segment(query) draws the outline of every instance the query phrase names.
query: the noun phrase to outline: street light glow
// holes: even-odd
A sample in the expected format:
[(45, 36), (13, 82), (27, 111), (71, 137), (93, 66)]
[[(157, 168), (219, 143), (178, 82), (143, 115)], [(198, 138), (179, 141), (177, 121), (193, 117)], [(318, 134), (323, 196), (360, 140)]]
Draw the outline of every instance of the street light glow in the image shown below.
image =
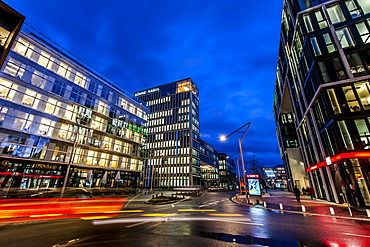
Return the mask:
[(224, 135), (222, 135), (219, 137), (220, 141), (224, 141), (228, 138)]

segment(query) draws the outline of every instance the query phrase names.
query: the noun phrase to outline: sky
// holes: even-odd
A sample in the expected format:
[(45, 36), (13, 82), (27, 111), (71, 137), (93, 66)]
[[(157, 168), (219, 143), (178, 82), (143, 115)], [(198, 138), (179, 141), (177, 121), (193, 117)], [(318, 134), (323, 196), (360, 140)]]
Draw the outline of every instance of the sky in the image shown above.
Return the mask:
[(238, 139), (243, 133), (235, 133), (225, 142), (219, 141), (219, 136), (229, 134), (248, 122), (252, 123), (243, 141), (244, 157), (247, 162), (254, 154), (260, 166), (272, 166), (282, 163), (278, 149), (273, 111), (273, 96), (279, 41), (280, 26), (283, 0), (123, 0), (96, 1), (92, 0), (67, 0), (61, 1), (39, 0), (5, 0), (3, 1), (26, 17), (26, 23), (131, 93), (190, 77), (199, 88), (200, 110), (200, 130), (202, 139), (222, 153), (233, 154), (239, 150)]

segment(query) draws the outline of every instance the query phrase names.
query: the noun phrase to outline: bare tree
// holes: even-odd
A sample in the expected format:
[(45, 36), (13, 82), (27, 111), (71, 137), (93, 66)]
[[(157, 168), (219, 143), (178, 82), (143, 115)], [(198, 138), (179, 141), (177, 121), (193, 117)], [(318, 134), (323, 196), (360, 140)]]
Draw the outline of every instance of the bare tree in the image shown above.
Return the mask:
[(251, 173), (256, 174), (262, 175), (262, 171), (261, 167), (258, 163), (259, 161), (256, 157), (255, 151), (254, 153), (253, 151), (253, 155), (248, 157), (247, 161), (245, 162), (248, 164), (246, 168), (247, 171)]

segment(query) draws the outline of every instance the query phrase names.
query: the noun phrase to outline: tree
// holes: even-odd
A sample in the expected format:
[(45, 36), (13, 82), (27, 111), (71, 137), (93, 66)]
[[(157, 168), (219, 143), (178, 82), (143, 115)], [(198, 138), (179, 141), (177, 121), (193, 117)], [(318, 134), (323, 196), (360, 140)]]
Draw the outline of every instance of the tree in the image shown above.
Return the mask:
[(262, 175), (262, 171), (261, 167), (258, 163), (259, 161), (256, 157), (255, 151), (254, 153), (253, 151), (253, 155), (248, 157), (247, 161), (245, 162), (248, 164), (246, 168), (247, 173), (258, 174), (261, 176)]

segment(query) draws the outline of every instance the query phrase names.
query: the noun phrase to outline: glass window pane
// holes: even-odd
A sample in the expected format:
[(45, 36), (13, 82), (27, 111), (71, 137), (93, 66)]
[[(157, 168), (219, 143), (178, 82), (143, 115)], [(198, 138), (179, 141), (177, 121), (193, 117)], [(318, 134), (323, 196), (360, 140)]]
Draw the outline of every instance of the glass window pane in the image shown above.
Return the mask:
[(354, 43), (349, 31), (348, 28), (343, 28), (335, 31), (341, 44), (342, 48), (354, 47)]
[(365, 14), (370, 13), (370, 1), (368, 0), (357, 0), (364, 13)]
[(350, 1), (346, 1), (346, 5), (348, 10), (350, 13), (352, 17), (352, 18), (356, 18), (361, 16), (361, 15), (360, 11), (356, 5), (353, 0), (348, 0)]
[(361, 37), (363, 42), (366, 44), (366, 43), (370, 43), (370, 32), (368, 28), (367, 27), (364, 22), (363, 22), (356, 24), (356, 27)]
[(314, 51), (316, 57), (317, 56), (322, 55), (321, 51), (319, 47), (319, 45), (317, 41), (316, 37), (314, 37), (310, 39), (312, 47)]
[(303, 19), (307, 32), (311, 32), (314, 31), (311, 21), (310, 17), (309, 15), (305, 15), (304, 17), (303, 15)]
[(334, 5), (328, 8), (327, 9), (331, 22), (334, 24), (345, 21), (344, 14), (343, 16), (342, 10), (341, 10), (339, 5)]

